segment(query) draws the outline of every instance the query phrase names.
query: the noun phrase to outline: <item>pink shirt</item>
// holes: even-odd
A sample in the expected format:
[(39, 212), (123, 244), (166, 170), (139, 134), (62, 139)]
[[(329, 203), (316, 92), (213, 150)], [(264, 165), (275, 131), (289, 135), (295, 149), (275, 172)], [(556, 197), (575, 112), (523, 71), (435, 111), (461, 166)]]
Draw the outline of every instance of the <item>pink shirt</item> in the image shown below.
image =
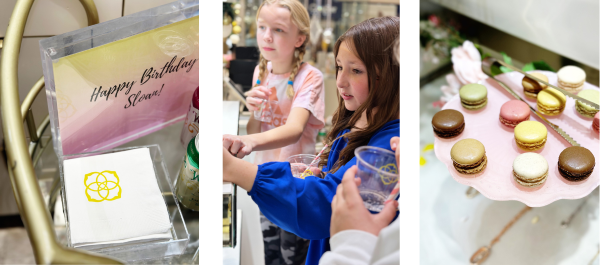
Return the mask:
[[(324, 127), (325, 97), (323, 75), (319, 70), (307, 63), (303, 63), (300, 68), (293, 83), (294, 96), (291, 100), (286, 94), (287, 85), (290, 73), (282, 74), (271, 74), (271, 63), (267, 64), (268, 74), (265, 80), (261, 80), (261, 83), (272, 91), (269, 100), (277, 100), (279, 104), (275, 108), (271, 122), (261, 122), (261, 132), (267, 131), (285, 124), (292, 108), (302, 108), (307, 109), (310, 113), (309, 119), (299, 141), (293, 144), (280, 148), (256, 152), (254, 163), (258, 165), (266, 162), (279, 161), (287, 161), (288, 157), (298, 154), (316, 154), (315, 147), (318, 130)], [(259, 70), (257, 65), (254, 72), (253, 84), (255, 84), (258, 76)]]

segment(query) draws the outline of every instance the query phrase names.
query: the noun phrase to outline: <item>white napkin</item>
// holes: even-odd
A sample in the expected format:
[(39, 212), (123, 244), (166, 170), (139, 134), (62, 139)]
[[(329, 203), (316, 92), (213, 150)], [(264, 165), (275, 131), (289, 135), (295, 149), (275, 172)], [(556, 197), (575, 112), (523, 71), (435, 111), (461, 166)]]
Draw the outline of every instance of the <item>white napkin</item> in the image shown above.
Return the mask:
[(77, 158), (64, 161), (64, 177), (71, 235), (71, 241), (74, 247), (81, 246), (89, 246), (95, 244), (114, 244), (137, 241), (151, 241), (168, 240), (172, 237), (169, 231), (171, 227), (168, 212), (156, 179), (148, 147), (131, 150), (82, 158)]

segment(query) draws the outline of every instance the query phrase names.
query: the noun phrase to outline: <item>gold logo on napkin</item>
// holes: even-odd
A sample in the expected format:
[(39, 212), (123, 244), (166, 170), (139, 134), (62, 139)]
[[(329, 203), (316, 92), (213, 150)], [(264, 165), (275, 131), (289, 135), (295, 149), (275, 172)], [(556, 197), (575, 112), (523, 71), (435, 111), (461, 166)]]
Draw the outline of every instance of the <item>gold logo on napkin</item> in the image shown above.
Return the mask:
[(101, 202), (105, 200), (112, 201), (121, 198), (121, 188), (119, 185), (119, 177), (115, 171), (110, 171), (106, 170), (101, 172), (92, 172), (85, 175), (84, 182), (86, 188), (85, 192), (89, 202)]

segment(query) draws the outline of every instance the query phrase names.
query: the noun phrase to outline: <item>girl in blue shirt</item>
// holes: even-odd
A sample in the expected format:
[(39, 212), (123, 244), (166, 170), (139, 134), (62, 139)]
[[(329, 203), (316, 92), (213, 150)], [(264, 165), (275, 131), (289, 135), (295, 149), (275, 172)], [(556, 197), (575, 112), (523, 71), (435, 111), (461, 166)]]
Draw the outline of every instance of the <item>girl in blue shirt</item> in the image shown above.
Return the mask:
[(293, 178), (289, 162), (273, 162), (257, 165), (233, 157), (227, 149), (223, 147), (223, 173), (224, 181), (232, 182), (245, 189), (266, 217), (276, 225), (303, 238), (311, 240), (306, 261), (306, 265), (317, 264), (323, 253), (329, 250), (331, 207), (331, 201), (347, 169), (356, 164), (354, 150), (361, 146), (374, 146), (386, 149), (391, 151), (390, 139), (395, 136), (399, 136), (399, 66), (393, 62), (394, 42), (399, 36), (399, 17), (383, 17), (369, 19), (352, 27), (337, 40), (334, 49), (336, 69), (336, 81), (339, 98), (339, 105), (333, 116), (333, 127), (328, 134), (325, 142), (331, 147), (322, 154), (319, 166), (325, 174), (322, 178), (317, 176), (310, 176), (303, 179)]

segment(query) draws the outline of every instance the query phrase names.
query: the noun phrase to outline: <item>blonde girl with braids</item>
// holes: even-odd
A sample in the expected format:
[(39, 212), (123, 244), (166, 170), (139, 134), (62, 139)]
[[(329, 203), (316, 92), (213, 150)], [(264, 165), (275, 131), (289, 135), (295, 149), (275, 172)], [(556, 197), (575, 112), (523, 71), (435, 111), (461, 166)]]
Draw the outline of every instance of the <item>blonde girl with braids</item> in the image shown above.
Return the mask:
[[(400, 132), (399, 109), (399, 66), (393, 59), (394, 44), (399, 35), (399, 17), (382, 17), (369, 19), (352, 27), (338, 39), (334, 47), (336, 74), (336, 81), (339, 105), (333, 116), (333, 126), (327, 137), (328, 149), (320, 159), (325, 162), (321, 170), (327, 174), (322, 178), (313, 175), (302, 179), (292, 177), (290, 164), (286, 162), (273, 162), (255, 165), (233, 157), (227, 149), (223, 148), (223, 181), (232, 182), (245, 189), (264, 215), (278, 226), (303, 238), (311, 239), (305, 265), (317, 264), (324, 253), (337, 245), (340, 241), (329, 241), (332, 215), (331, 203), (345, 172), (358, 163), (353, 151), (360, 146), (371, 146), (393, 151), (391, 144), (393, 137), (398, 137)], [(388, 203), (381, 212), (392, 212), (396, 204)], [(352, 264), (349, 262), (336, 264)]]
[[(315, 154), (316, 139), (318, 132), (324, 125), (324, 86), (322, 73), (317, 69), (303, 62), (310, 33), (310, 20), (307, 10), (298, 0), (264, 0), (257, 12), (257, 41), (260, 52), (260, 61), (255, 70), (253, 81), (255, 85), (246, 95), (246, 106), (251, 112), (257, 110), (263, 101), (268, 100), (273, 110), (273, 114), (270, 122), (262, 122), (251, 116), (247, 126), (247, 135), (241, 136), (223, 135), (223, 145), (234, 156), (241, 158), (255, 151), (255, 165), (276, 161), (286, 161), (289, 156), (300, 154)], [(261, 214), (261, 226), (263, 233), (266, 265), (275, 264), (303, 264), (307, 253), (309, 241), (280, 229)]]
[(309, 40), (310, 22), (308, 12), (298, 0), (264, 0), (257, 12), (257, 41), (260, 52), (260, 61), (255, 70), (253, 81), (255, 85), (251, 90), (247, 92), (246, 105), (251, 112), (257, 110), (263, 101), (277, 101), (277, 104), (270, 106), (273, 110), (273, 116), (270, 122), (263, 122), (256, 120), (252, 114), (247, 126), (248, 135), (240, 136), (224, 135), (223, 140), (224, 147), (228, 149), (230, 153), (237, 157), (242, 158), (254, 151), (262, 151), (255, 153), (255, 164), (273, 161), (286, 161), (289, 156), (299, 154), (315, 154), (316, 135), (324, 125), (324, 86), (322, 73), (317, 69), (302, 61), (305, 53), (306, 44)]

